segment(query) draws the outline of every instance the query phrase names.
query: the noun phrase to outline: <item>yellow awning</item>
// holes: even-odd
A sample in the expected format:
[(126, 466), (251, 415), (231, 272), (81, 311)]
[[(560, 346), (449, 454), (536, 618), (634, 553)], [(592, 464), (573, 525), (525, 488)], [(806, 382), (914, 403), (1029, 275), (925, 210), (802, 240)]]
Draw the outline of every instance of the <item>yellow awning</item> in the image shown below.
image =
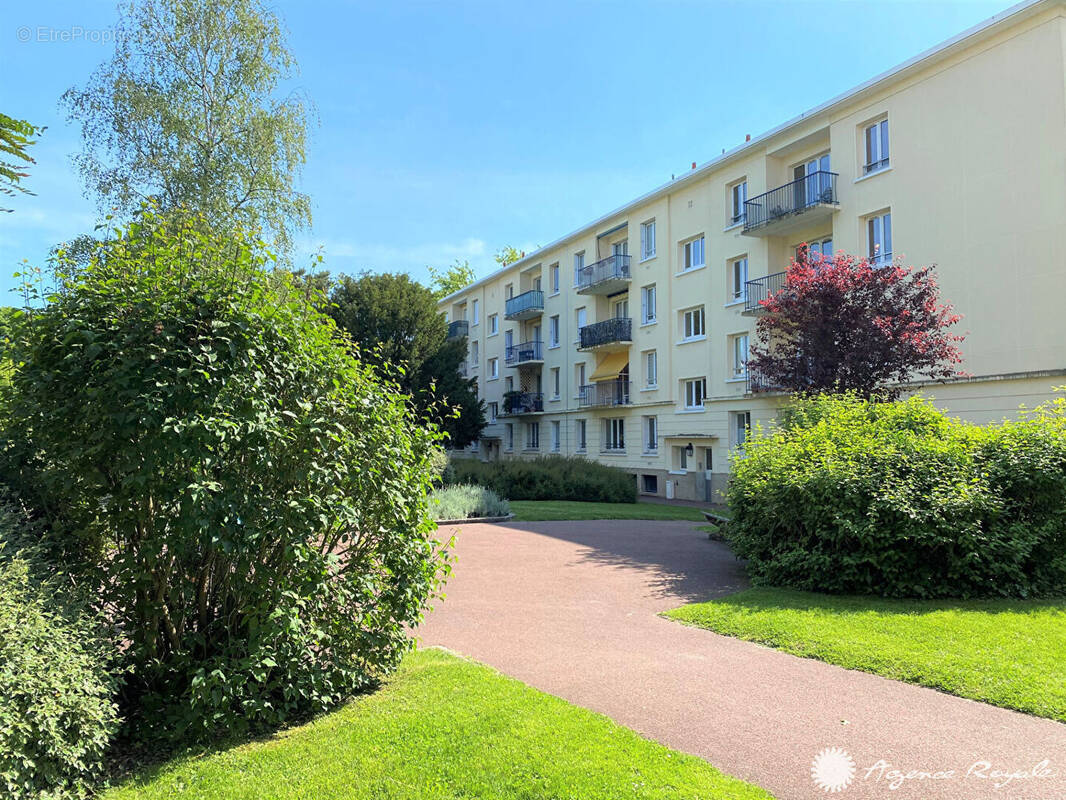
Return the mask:
[(616, 379), (619, 375), (628, 365), (629, 356), (628, 352), (621, 351), (606, 354), (598, 364), (590, 379), (593, 382), (612, 380)]

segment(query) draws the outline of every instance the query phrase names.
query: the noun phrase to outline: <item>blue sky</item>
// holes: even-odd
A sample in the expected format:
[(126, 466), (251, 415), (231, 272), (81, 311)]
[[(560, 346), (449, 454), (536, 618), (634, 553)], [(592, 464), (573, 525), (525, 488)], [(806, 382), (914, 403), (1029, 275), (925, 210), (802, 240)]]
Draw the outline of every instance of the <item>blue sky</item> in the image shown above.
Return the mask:
[[(331, 272), (405, 271), (424, 279), (426, 267), (468, 258), (479, 277), (493, 270), (492, 253), (507, 243), (528, 251), (570, 231), (744, 140), (745, 134), (756, 135), (1005, 9), (1008, 3), (979, 0), (884, 2), (462, 2), (276, 2), (274, 6), (290, 31), (289, 44), (301, 67), (294, 86), (310, 95), (318, 111), (301, 188), (312, 196), (314, 225), (301, 239), (298, 261), (321, 246)], [(52, 0), (0, 7), (0, 111), (47, 126), (29, 184), (37, 197), (19, 197), (13, 214), (0, 214), (0, 304), (13, 303), (11, 276), (23, 259), (41, 265), (51, 245), (92, 229), (97, 215), (69, 161), (82, 143), (57, 106), (59, 96), (110, 56), (112, 46), (99, 34), (117, 19), (114, 2)], [(19, 42), (20, 28), (29, 28), (31, 41)]]

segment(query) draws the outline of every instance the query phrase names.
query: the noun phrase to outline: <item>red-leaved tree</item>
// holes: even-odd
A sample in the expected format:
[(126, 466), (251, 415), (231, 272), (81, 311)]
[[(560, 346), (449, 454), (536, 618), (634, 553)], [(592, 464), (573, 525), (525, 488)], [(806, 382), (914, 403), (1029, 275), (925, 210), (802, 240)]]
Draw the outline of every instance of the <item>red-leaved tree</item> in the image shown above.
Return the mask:
[(919, 378), (941, 380), (966, 375), (957, 368), (963, 359), (958, 344), (964, 337), (948, 331), (962, 319), (949, 304), (940, 304), (938, 286), (929, 267), (913, 269), (896, 264), (883, 266), (840, 252), (828, 259), (801, 248), (799, 256), (787, 267), (783, 288), (759, 302), (764, 312), (757, 324), (757, 335), (750, 348), (748, 366), (754, 390), (782, 390), (796, 392), (853, 391), (866, 397), (896, 398), (900, 392), (899, 384)]

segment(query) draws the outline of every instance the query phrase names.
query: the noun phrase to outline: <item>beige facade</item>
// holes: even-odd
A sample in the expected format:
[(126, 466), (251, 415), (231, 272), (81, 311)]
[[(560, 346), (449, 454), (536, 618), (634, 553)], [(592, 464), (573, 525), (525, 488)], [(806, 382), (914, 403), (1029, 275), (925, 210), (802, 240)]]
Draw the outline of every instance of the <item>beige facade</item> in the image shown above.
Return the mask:
[[(923, 389), (951, 412), (982, 423), (1015, 414), (1019, 404), (1039, 404), (1066, 376), (1066, 2), (1045, 0), (1021, 4), (927, 53), (741, 146), (442, 300), (439, 308), (469, 340), (468, 374), (477, 378), (480, 394), (495, 413), (472, 455), (489, 458), (581, 453), (635, 473), (642, 491), (681, 498), (718, 500), (729, 470), (729, 458), (749, 423), (770, 424), (782, 397), (752, 392), (743, 364), (744, 336), (755, 333), (755, 307), (801, 243), (920, 265), (936, 264), (944, 298), (963, 314), (965, 369), (973, 378)], [(505, 392), (525, 392), (510, 413), (505, 413)]]

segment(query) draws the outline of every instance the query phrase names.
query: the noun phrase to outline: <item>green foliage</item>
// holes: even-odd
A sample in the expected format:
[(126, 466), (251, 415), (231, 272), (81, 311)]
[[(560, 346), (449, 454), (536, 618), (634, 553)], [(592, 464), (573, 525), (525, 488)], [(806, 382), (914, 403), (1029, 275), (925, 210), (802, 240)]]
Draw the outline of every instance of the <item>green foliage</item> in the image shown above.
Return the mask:
[(704, 516), (698, 507), (645, 501), (613, 503), (570, 501), (519, 500), (510, 502), (515, 521), (629, 520), (686, 521), (704, 521)]
[[(25, 121), (14, 119), (0, 112), (0, 195), (12, 196), (18, 193), (33, 195), (21, 182), (23, 178), (28, 177), (27, 166), (36, 162), (28, 153), (28, 148), (37, 142), (35, 137), (44, 131), (44, 127), (36, 127)], [(12, 209), (0, 206), (0, 211), (12, 212)]]
[(346, 331), (358, 347), (360, 356), (398, 384), (401, 392), (411, 395), (420, 413), (435, 423), (450, 437), (450, 447), (460, 449), (476, 439), (486, 424), (483, 403), (477, 396), (475, 380), (462, 377), (458, 367), (467, 359), (467, 344), (464, 338), (447, 340), (447, 323), (437, 309), (433, 293), (404, 274), (364, 274), (355, 279), (344, 275), (332, 290), (328, 312), (339, 327)]
[(507, 500), (499, 498), (492, 490), (480, 486), (468, 485), (453, 485), (434, 491), (429, 498), (430, 510), (436, 520), (455, 520), (476, 517), (494, 517), (505, 516), (511, 512)]
[[(78, 607), (55, 579), (41, 584), (42, 567), (21, 554), (9, 558), (10, 547), (0, 551), (0, 794), (10, 799), (81, 796), (103, 769), (103, 758), (120, 724), (113, 696), (117, 685), (109, 670), (109, 656), (99, 620)], [(5, 508), (0, 511), (0, 540), (11, 539), (16, 517)]]
[(144, 213), (114, 238), (22, 327), (8, 405), (3, 477), (46, 524), (49, 540), (78, 571), (125, 640), (123, 655), (130, 670), (120, 699), (141, 737), (155, 741), (182, 735), (197, 738), (264, 728), (334, 705), (395, 667), (445, 568), (426, 505), (435, 434), (416, 423), (403, 399), (354, 358), (333, 324), (309, 303), (305, 285), (287, 273), (266, 271), (269, 256), (259, 244), (237, 235), (220, 240), (204, 235), (202, 226)]
[(284, 256), (291, 250), (293, 233), (311, 223), (310, 198), (296, 189), (305, 158), (309, 102), (297, 91), (278, 95), (279, 84), (297, 73), (279, 18), (260, 0), (138, 0), (121, 6), (113, 58), (99, 67), (83, 88), (72, 88), (62, 96), (71, 121), (80, 123), (85, 146), (74, 162), (101, 209), (117, 208), (122, 215), (134, 212), (146, 198), (153, 198), (163, 210), (188, 209), (202, 214), (219, 230), (226, 231), (239, 226), (264, 228), (272, 233), (274, 244)]
[(439, 270), (432, 266), (428, 267), (434, 298), (439, 300), (469, 285), (475, 281), (475, 273), (468, 261), (461, 261), (457, 259), (451, 266), (443, 270)]
[(637, 499), (636, 483), (633, 475), (620, 469), (579, 457), (549, 456), (530, 460), (513, 459), (490, 462), (483, 462), (473, 459), (453, 459), (454, 482), (462, 484), (472, 483), (492, 489), (500, 496), (513, 500), (564, 500), (612, 503), (635, 503)]
[(494, 259), (501, 267), (505, 267), (512, 263), (519, 261), (526, 254), (509, 245), (503, 247), (494, 254)]
[(728, 495), (733, 515), (728, 535), (738, 556), (749, 560), (749, 570), (755, 583), (818, 591), (908, 597), (1023, 597), (1066, 593), (1066, 402), (1060, 399), (1018, 421), (980, 428), (945, 416), (919, 397), (897, 402), (872, 402), (845, 395), (796, 399), (782, 417), (782, 427), (768, 435), (753, 437), (736, 460)]

